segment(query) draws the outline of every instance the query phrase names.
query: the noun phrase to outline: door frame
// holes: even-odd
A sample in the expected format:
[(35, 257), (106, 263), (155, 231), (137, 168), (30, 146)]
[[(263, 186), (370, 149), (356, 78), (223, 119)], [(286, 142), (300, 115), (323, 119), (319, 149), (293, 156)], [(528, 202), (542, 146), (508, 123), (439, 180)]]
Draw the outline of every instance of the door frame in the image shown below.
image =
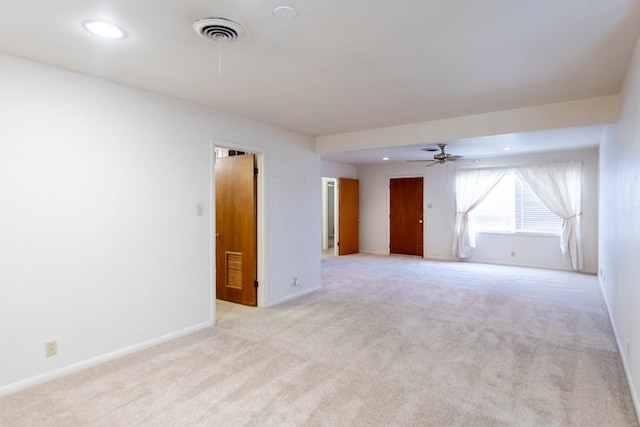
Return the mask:
[(390, 247), (391, 241), (391, 229), (390, 224), (391, 206), (390, 193), (391, 181), (392, 179), (413, 178), (423, 178), (423, 189), (422, 193), (423, 201), (423, 253), (422, 258), (426, 258), (426, 237), (427, 239), (426, 230), (427, 220), (425, 199), (426, 200), (426, 174), (408, 174), (406, 175), (389, 175), (387, 178), (387, 194), (386, 192), (387, 201), (387, 255), (391, 255)]
[(210, 187), (209, 191), (211, 211), (210, 222), (210, 252), (209, 256), (210, 264), (210, 277), (212, 324), (216, 323), (216, 312), (215, 308), (216, 294), (216, 262), (215, 257), (216, 253), (215, 224), (216, 215), (215, 206), (215, 147), (219, 147), (249, 152), (255, 154), (258, 171), (256, 186), (257, 196), (257, 279), (259, 283), (257, 295), (257, 307), (263, 308), (268, 306), (268, 279), (266, 273), (267, 259), (266, 242), (266, 207), (267, 193), (266, 180), (267, 150), (263, 148), (217, 138), (210, 138), (210, 175), (209, 179)]
[(327, 245), (328, 241), (328, 187), (329, 183), (333, 183), (334, 190), (333, 199), (333, 207), (334, 237), (333, 256), (337, 256), (337, 245), (339, 229), (338, 191), (339, 191), (338, 184), (338, 178), (328, 177), (321, 177), (322, 193), (322, 249), (323, 251), (328, 249)]

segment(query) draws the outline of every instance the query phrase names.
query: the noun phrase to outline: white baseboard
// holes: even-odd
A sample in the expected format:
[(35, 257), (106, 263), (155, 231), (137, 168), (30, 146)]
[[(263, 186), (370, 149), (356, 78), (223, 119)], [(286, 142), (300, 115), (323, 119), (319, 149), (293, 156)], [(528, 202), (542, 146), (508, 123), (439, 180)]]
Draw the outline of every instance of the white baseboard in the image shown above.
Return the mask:
[(559, 267), (551, 267), (547, 265), (532, 263), (521, 262), (515, 263), (502, 263), (497, 261), (473, 259), (473, 257), (469, 258), (465, 258), (464, 260), (452, 259), (449, 261), (455, 261), (475, 263), (480, 264), (495, 265), (509, 267), (520, 267), (527, 268), (542, 269), (554, 271), (559, 271), (572, 272), (593, 275), (597, 275), (597, 272), (590, 270), (582, 270), (578, 271), (571, 268)]
[(637, 394), (630, 371), (625, 350), (625, 347), (620, 339), (615, 321), (610, 308), (610, 305), (603, 287), (602, 282), (600, 277), (598, 277), (600, 287), (607, 309), (614, 333), (615, 338), (621, 358), (625, 374), (638, 420), (640, 424), (640, 401)]
[(451, 257), (437, 256), (424, 256), (424, 259), (427, 260), (435, 261), (452, 262), (457, 262), (460, 260)]
[[(372, 251), (364, 250), (360, 250), (359, 254), (360, 252), (361, 254), (374, 255), (384, 255), (391, 256), (395, 255), (402, 256), (404, 255), (398, 254), (391, 254), (390, 252)], [(457, 259), (449, 257), (431, 256), (423, 256), (423, 258), (427, 260), (440, 261), (458, 261)]]
[[(427, 255), (422, 258), (426, 260), (445, 262), (469, 262), (481, 264), (486, 264), (504, 266), (546, 269), (560, 271), (576, 272), (576, 271), (569, 268), (550, 267), (545, 265), (522, 263), (502, 263), (494, 261), (479, 260), (475, 260), (468, 258), (464, 260), (459, 259), (447, 256), (431, 256)], [(358, 253), (372, 255), (395, 255), (388, 252), (367, 251), (362, 250)], [(597, 275), (597, 271), (589, 270), (583, 270), (577, 272), (591, 275)]]
[(358, 252), (362, 254), (377, 255), (389, 255), (389, 252), (367, 251), (369, 250), (361, 250)]
[(309, 289), (306, 289), (300, 292), (272, 301), (269, 301), (268, 306), (269, 307), (291, 300), (301, 297), (308, 294), (312, 293), (321, 289), (321, 286), (320, 286)]
[(104, 363), (154, 346), (213, 326), (213, 321), (209, 321), (158, 337), (144, 342), (127, 347), (102, 355), (48, 372), (28, 379), (0, 387), (0, 397), (4, 396), (47, 382), (93, 367)]

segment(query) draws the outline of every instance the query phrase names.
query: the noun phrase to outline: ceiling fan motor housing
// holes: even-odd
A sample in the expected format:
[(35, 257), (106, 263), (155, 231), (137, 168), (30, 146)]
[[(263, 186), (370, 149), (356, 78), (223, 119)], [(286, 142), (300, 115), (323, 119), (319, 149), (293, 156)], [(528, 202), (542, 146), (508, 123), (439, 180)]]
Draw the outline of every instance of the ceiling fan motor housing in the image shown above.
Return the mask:
[[(434, 155), (430, 165), (429, 163), (426, 167), (436, 164), (445, 164), (449, 162), (463, 161), (464, 162), (477, 162), (477, 160), (461, 160), (462, 156), (458, 155), (454, 155), (446, 152), (447, 144), (441, 143), (437, 145), (441, 152)], [(421, 149), (424, 151), (437, 151), (436, 149), (429, 147)], [(411, 161), (416, 161), (416, 160), (408, 160)], [(417, 160), (418, 162), (422, 160)]]
[(451, 160), (451, 155), (447, 153), (445, 153), (447, 146), (446, 144), (437, 144), (440, 149), (440, 153), (434, 155), (433, 157), (434, 161), (437, 161), (442, 164), (445, 163), (449, 160)]

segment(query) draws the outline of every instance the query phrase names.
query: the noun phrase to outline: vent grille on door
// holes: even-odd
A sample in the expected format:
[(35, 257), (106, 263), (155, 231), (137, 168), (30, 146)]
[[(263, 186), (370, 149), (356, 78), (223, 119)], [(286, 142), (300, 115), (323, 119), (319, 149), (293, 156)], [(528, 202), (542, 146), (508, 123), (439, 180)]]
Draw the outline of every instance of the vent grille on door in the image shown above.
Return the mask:
[(227, 276), (226, 286), (231, 288), (242, 289), (243, 279), (243, 264), (242, 253), (234, 252), (226, 252), (226, 278)]

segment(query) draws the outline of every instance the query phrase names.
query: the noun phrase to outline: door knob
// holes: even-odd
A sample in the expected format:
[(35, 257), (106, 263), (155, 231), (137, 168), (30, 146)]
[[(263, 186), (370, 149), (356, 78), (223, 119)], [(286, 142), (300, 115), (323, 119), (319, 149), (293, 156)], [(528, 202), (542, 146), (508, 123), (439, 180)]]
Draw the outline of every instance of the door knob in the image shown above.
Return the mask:
[(421, 225), (423, 222), (422, 218), (421, 220), (418, 221)]
[(215, 236), (216, 239), (220, 239), (221, 238), (220, 234), (216, 233)]

